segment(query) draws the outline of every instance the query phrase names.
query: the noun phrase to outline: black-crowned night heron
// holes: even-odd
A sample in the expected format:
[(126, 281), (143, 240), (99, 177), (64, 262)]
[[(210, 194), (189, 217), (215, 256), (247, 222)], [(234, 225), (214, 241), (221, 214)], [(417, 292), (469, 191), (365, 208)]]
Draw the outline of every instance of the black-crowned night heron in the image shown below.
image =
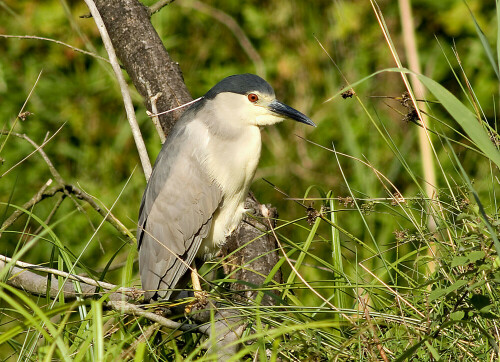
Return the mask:
[(187, 282), (186, 273), (195, 258), (205, 261), (213, 257), (241, 220), (244, 210), (244, 202), (259, 160), (261, 149), (260, 127), (274, 124), (286, 118), (314, 126), (313, 122), (302, 113), (276, 100), (273, 88), (263, 78), (250, 74), (228, 76), (210, 89), (205, 95), (186, 110), (172, 129), (157, 158), (140, 206), (137, 237), (139, 252), (139, 264), (142, 286), (146, 290), (145, 299), (156, 299), (167, 300), (172, 297), (173, 289), (182, 286)]

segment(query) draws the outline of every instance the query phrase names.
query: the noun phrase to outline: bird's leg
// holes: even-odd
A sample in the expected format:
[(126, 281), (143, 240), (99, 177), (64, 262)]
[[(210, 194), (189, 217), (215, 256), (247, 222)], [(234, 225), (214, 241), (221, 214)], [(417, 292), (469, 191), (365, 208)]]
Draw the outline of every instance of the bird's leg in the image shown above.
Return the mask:
[(194, 295), (196, 299), (200, 299), (202, 292), (201, 284), (198, 275), (198, 273), (195, 260), (192, 264), (191, 276), (192, 284)]
[(208, 303), (207, 299), (208, 293), (202, 290), (195, 261), (193, 261), (191, 268), (191, 276), (192, 284), (195, 300), (189, 303), (185, 308), (185, 313), (188, 314), (194, 309), (203, 309), (206, 305)]

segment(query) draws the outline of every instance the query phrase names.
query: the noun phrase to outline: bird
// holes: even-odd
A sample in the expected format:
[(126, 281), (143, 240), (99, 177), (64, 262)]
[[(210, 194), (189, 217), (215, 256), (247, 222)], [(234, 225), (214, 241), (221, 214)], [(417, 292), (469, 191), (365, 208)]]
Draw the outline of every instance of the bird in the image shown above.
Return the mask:
[(272, 86), (259, 76), (247, 73), (228, 76), (211, 88), (204, 96), (189, 106), (174, 125), (158, 155), (142, 198), (139, 213), (137, 235), (139, 254), (139, 271), (145, 300), (167, 301), (176, 297), (179, 288), (185, 287), (189, 279), (189, 269), (195, 259), (202, 262), (212, 259), (241, 220), (245, 211), (244, 202), (257, 167), (261, 151), (261, 128), (289, 119), (315, 127), (314, 122), (301, 112), (277, 100)]

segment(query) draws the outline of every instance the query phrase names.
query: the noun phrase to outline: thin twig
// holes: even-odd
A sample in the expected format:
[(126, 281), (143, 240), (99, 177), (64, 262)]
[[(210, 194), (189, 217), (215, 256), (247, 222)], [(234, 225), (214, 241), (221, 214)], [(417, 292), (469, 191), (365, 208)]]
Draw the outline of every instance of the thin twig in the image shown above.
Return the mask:
[(150, 16), (159, 11), (159, 10), (175, 1), (176, 0), (160, 0), (158, 1), (149, 7), (149, 10)]
[(264, 62), (241, 27), (239, 25), (233, 17), (218, 9), (198, 1), (180, 1), (179, 5), (191, 8), (210, 16), (223, 24), (231, 31), (242, 48), (254, 64), (257, 74), (265, 78), (266, 74), (266, 70)]
[(75, 47), (61, 41), (49, 38), (36, 36), (26, 35), (10, 35), (0, 34), (0, 37), (7, 38), (28, 39), (42, 40), (56, 43), (57, 44), (62, 45), (71, 49), (77, 52), (83, 53), (84, 54), (89, 55), (105, 62), (109, 63), (111, 62), (107, 59), (91, 52), (78, 48)]
[[(44, 192), (41, 199), (36, 201), (35, 203), (39, 202), (48, 197), (52, 197), (58, 192), (62, 192), (72, 200), (79, 211), (84, 213), (83, 209), (75, 198), (86, 201), (109, 222), (123, 235), (133, 240), (133, 234), (112, 214), (107, 215), (107, 211), (103, 210), (95, 201), (93, 197), (81, 190), (77, 187), (66, 183), (65, 181), (56, 169), (42, 147), (40, 146), (25, 134), (21, 134), (13, 132), (5, 131), (0, 130), (0, 134), (8, 134), (28, 141), (42, 157), (46, 163), (53, 177), (59, 185), (60, 187)], [(13, 223), (10, 223), (4, 222), (0, 228), (0, 232), (4, 230)], [(21, 213), (23, 211), (17, 210)], [(14, 222), (17, 218), (17, 217), (12, 222)]]
[(152, 118), (156, 116), (162, 115), (165, 114), (170, 113), (179, 109), (183, 108), (192, 104), (202, 99), (204, 97), (199, 97), (199, 98), (192, 100), (179, 106), (162, 112), (156, 113), (152, 113), (148, 111), (146, 111), (147, 115)]
[(142, 135), (136, 119), (132, 100), (129, 92), (128, 87), (123, 75), (114, 49), (112, 43), (100, 14), (93, 0), (84, 0), (88, 7), (99, 30), (102, 40), (107, 52), (114, 72), (119, 84), (127, 116), (137, 148), (146, 179), (148, 181), (152, 171), (152, 167)]
[[(37, 193), (33, 198), (23, 205), (23, 209), (28, 209), (37, 203), (60, 192), (64, 193), (66, 195), (74, 196), (78, 199), (85, 201), (107, 221), (124, 236), (128, 237), (129, 239), (133, 239), (134, 237), (130, 231), (111, 213), (105, 208), (99, 206), (92, 196), (75, 186), (70, 184), (66, 184), (53, 188), (49, 190), (45, 190), (41, 193)], [(0, 229), (0, 234), (13, 224), (22, 214), (22, 210), (17, 209), (2, 225)]]
[(25, 161), (42, 148), (49, 142), (57, 135), (64, 125), (62, 125), (51, 137), (45, 140), (42, 144), (29, 154), (15, 164), (6, 171), (1, 175), (0, 174), (0, 178), (4, 177), (6, 175), (15, 168)]
[(166, 136), (164, 132), (160, 123), (159, 117), (156, 115), (158, 112), (156, 104), (158, 99), (162, 94), (162, 92), (158, 92), (156, 95), (150, 98), (151, 108), (153, 113), (152, 118), (154, 124), (157, 130), (158, 136), (159, 134), (161, 144), (165, 144)]
[(148, 114), (152, 119), (154, 125), (160, 138), (161, 144), (165, 144), (164, 143), (166, 139), (166, 136), (163, 130), (158, 116), (157, 103), (158, 98), (162, 95), (162, 92), (158, 92), (157, 94), (153, 96), (151, 92), (151, 89), (148, 81), (144, 83), (147, 93), (149, 100), (150, 98), (151, 109), (152, 113)]
[[(65, 182), (52, 163), (43, 149), (44, 144), (40, 145), (40, 146), (25, 134), (21, 134), (2, 130), (0, 130), (0, 134), (11, 135), (25, 140), (31, 144), (35, 149), (42, 157), (46, 163), (49, 168), (49, 170), (57, 183), (62, 186)], [(58, 132), (61, 128), (54, 133), (54, 136)]]
[(34, 90), (37, 85), (42, 74), (42, 71), (40, 71), (36, 80), (35, 83), (31, 89), (16, 118), (12, 126), (10, 131), (6, 131), (6, 132), (2, 134), (6, 134), (7, 136), (4, 141), (0, 147), (0, 153), (1, 153), (3, 149), (9, 138), (12, 129), (14, 129), (14, 128), (17, 123), (18, 119), (20, 119), (20, 115), (22, 115), (27, 104)]
[[(53, 180), (49, 179), (40, 189), (29, 201), (22, 205), (22, 209), (28, 210), (43, 199), (45, 196), (46, 189), (52, 184)], [(2, 232), (16, 221), (24, 212), (23, 210), (17, 208), (2, 224), (0, 228), (0, 237)]]
[(198, 325), (192, 325), (179, 323), (166, 318), (158, 314), (150, 312), (144, 310), (138, 306), (124, 301), (111, 301), (106, 304), (113, 309), (120, 312), (146, 318), (159, 324), (170, 329), (178, 329), (184, 331), (192, 331), (198, 329)]
[(37, 234), (40, 233), (44, 226), (45, 225), (49, 225), (50, 222), (62, 203), (66, 197), (66, 195), (64, 194), (62, 194), (56, 203), (47, 217), (44, 221), (44, 225), (40, 225), (35, 231), (33, 234), (35, 235), (39, 235)]

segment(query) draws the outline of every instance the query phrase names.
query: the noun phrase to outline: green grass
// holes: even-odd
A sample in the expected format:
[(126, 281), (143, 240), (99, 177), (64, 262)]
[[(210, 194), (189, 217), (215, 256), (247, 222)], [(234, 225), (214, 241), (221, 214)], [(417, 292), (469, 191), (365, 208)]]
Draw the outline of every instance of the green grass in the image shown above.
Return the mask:
[[(417, 136), (421, 121), (404, 122), (412, 105), (399, 103), (406, 88), (401, 77), (411, 73), (395, 64), (394, 58), (404, 60), (403, 38), (398, 35), (399, 10), (392, 4), (383, 5), (378, 22), (369, 3), (319, 1), (313, 6), (305, 0), (266, 4), (216, 1), (212, 5), (235, 18), (264, 60), (267, 77), (281, 99), (311, 116), (319, 126), (314, 130), (294, 125), (282, 125), (265, 131), (262, 161), (252, 188), (261, 202), (277, 205), (280, 216), (275, 232), (282, 257), (278, 265), (284, 273), (283, 284), (275, 284), (270, 274), (262, 290), (279, 289), (281, 298), (275, 307), (237, 304), (221, 287), (211, 291), (224, 307), (239, 309), (250, 325), (239, 341), (245, 343), (232, 360), (341, 360), (421, 360), (498, 360), (500, 285), (498, 195), (499, 139), (497, 121), (499, 92), (498, 79), (498, 9), (493, 5), (447, 1), (412, 1), (420, 57), (424, 74), (417, 77), (426, 88), (426, 122), (433, 147), (426, 161)], [(135, 243), (109, 224), (84, 201), (59, 193), (31, 207), (22, 207), (49, 179), (58, 182), (38, 152), (23, 161), (34, 149), (27, 140), (8, 133), (24, 133), (39, 144), (66, 122), (44, 149), (63, 179), (92, 195), (100, 207), (111, 211), (132, 236), (144, 183), (143, 174), (135, 170), (138, 160), (115, 82), (106, 63), (42, 40), (0, 39), (0, 96), (3, 133), (0, 137), (0, 208), (3, 222), (17, 209), (23, 215), (0, 235), (1, 255), (127, 286), (139, 286)], [(0, 358), (6, 360), (214, 360), (214, 354), (203, 349), (203, 335), (157, 328), (148, 320), (105, 309), (105, 299), (67, 301), (61, 293), (56, 299), (33, 296), (7, 285), (5, 271), (0, 273)], [(226, 74), (255, 71), (255, 66), (226, 27), (188, 5), (169, 5), (152, 19), (173, 58), (179, 61), (189, 87), (197, 97)], [(58, 1), (13, 3), (0, 2), (1, 34), (39, 34), (104, 54), (91, 20), (76, 17), (89, 11), (80, 3), (70, 4), (66, 14)], [(137, 93), (133, 95), (138, 117), (152, 158), (160, 146)], [(423, 167), (434, 167), (437, 182), (428, 195)], [(25, 109), (35, 114), (23, 121), (15, 117), (33, 88)], [(200, 270), (207, 275), (221, 264), (216, 259)], [(260, 178), (268, 180), (300, 203), (283, 196)], [(356, 94), (343, 100), (341, 92), (352, 87)], [(385, 42), (382, 31), (386, 31), (392, 41)], [(58, 276), (59, 286), (70, 281)]]

